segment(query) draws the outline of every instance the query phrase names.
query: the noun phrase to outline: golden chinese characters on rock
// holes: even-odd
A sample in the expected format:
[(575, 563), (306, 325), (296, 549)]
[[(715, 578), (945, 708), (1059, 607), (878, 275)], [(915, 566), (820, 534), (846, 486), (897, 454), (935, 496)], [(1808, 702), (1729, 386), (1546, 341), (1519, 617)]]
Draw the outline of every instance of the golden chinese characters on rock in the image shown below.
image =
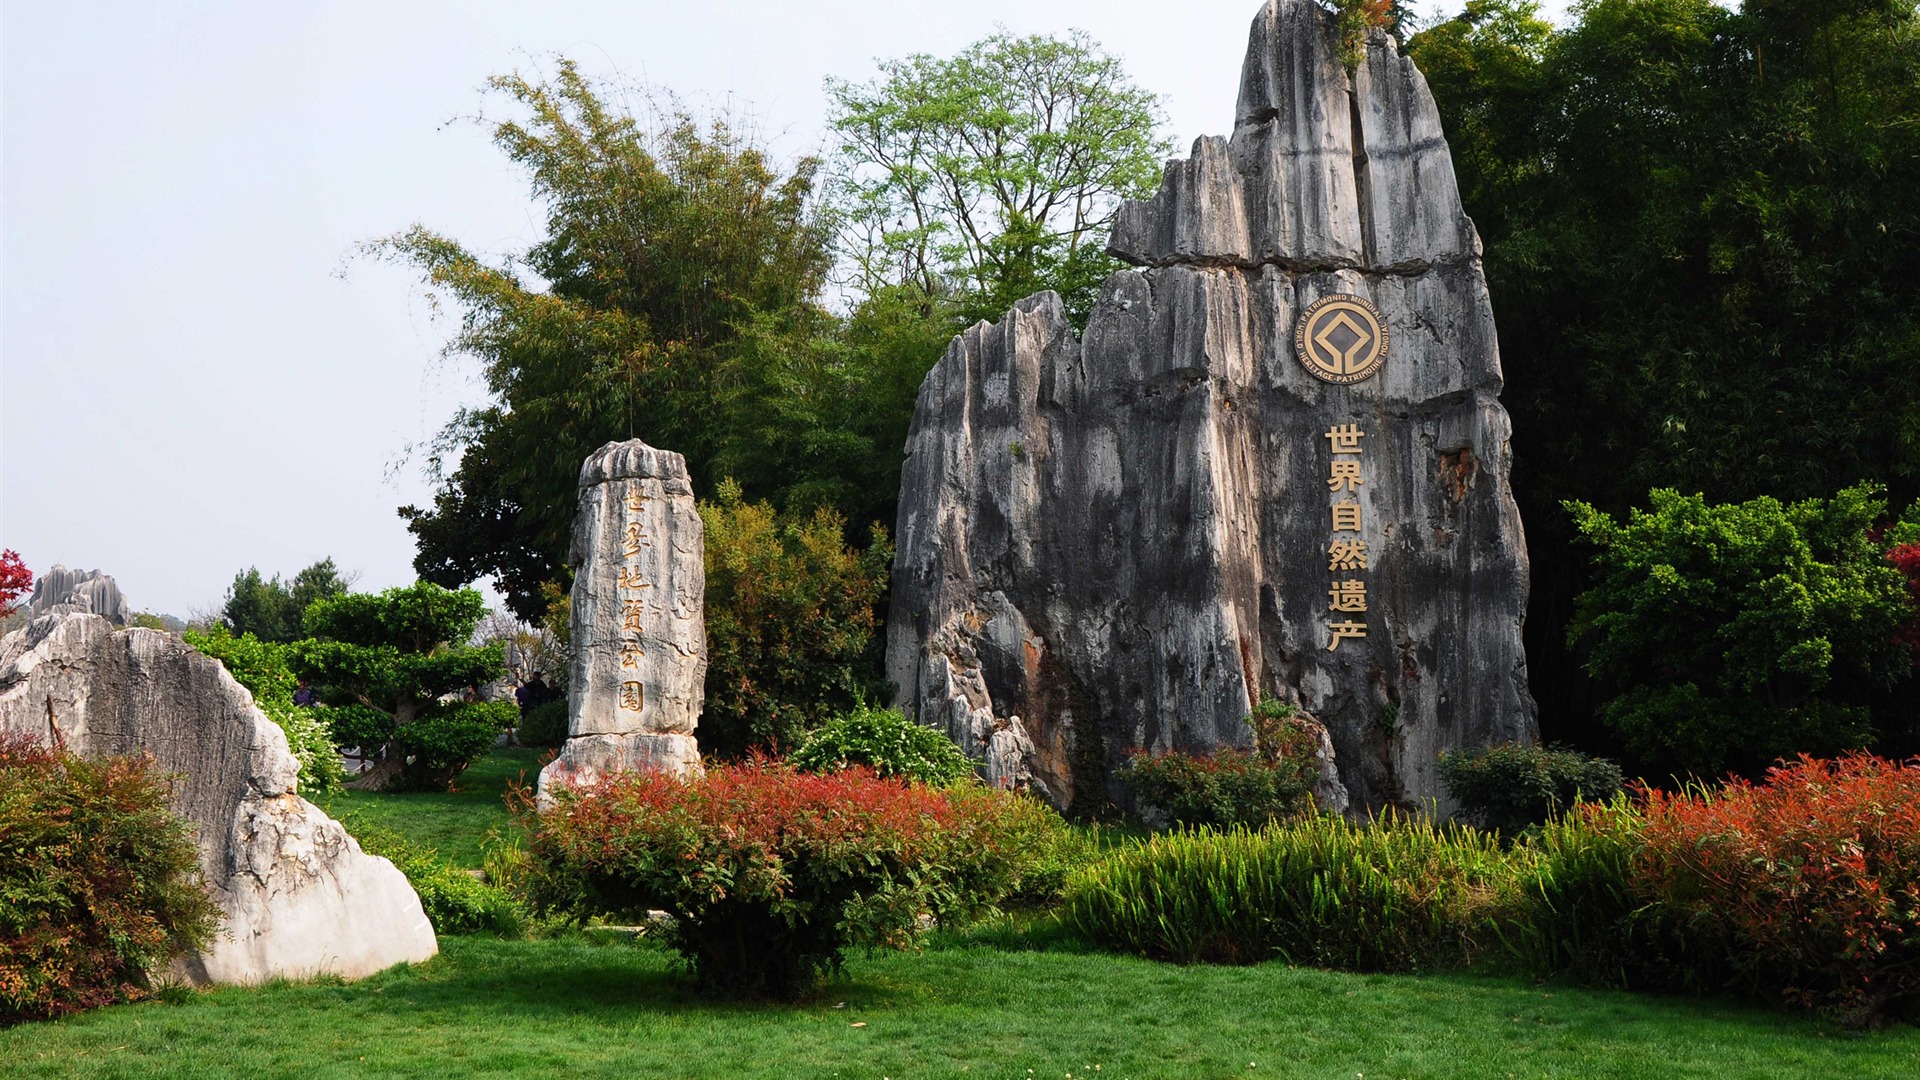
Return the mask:
[[(1364, 432), (1356, 423), (1338, 424), (1324, 434), (1329, 444), (1328, 488), (1331, 500), (1328, 554), (1330, 624), (1327, 651), (1336, 651), (1343, 640), (1366, 637), (1367, 582), (1356, 574), (1369, 568), (1359, 490), (1365, 482), (1362, 470)], [(1391, 337), (1379, 311), (1365, 298), (1343, 293), (1324, 296), (1304, 310), (1297, 320), (1294, 334), (1296, 355), (1305, 369), (1319, 380), (1349, 386), (1371, 377), (1384, 366)]]
[[(622, 616), (619, 652), (621, 671), (637, 673), (640, 659), (646, 653), (640, 636), (644, 626), (645, 602), (643, 591), (652, 588), (644, 579), (638, 561), (642, 551), (652, 549), (651, 541), (645, 529), (644, 513), (650, 497), (643, 492), (642, 481), (634, 481), (624, 501), (627, 513), (623, 533), (622, 549), (624, 562), (617, 567), (616, 594), (620, 597)], [(637, 679), (622, 679), (617, 701), (619, 710), (642, 712), (645, 698), (644, 683)]]

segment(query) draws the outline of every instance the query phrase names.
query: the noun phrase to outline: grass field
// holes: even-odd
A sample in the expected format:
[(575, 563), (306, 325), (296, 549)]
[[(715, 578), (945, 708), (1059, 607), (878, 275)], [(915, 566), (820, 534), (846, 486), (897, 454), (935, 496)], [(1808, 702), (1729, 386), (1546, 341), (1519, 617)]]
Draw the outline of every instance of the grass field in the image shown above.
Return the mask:
[[(717, 1004), (690, 996), (675, 975), (671, 955), (650, 943), (577, 934), (533, 942), (443, 936), (441, 957), (350, 984), (334, 980), (201, 992), (0, 1031), (0, 1077), (486, 1077), (516, 1075), (652, 1077), (1039, 1078), (1212, 1077), (1421, 1078), (1920, 1077), (1920, 1027), (1857, 1035), (1805, 1018), (1734, 1003), (1594, 991), (1485, 976), (1361, 976), (1284, 968), (1179, 967), (1086, 951), (1066, 938), (1002, 924), (959, 936), (935, 936), (923, 952), (852, 957), (846, 974), (810, 1003), (794, 1006)], [(508, 782), (537, 768), (538, 752), (504, 751), (475, 767), (452, 795), (336, 795), (326, 805), (477, 866), (485, 832), (508, 820), (498, 798)]]
[(441, 958), (353, 984), (313, 983), (199, 993), (183, 1004), (148, 1003), (0, 1032), (0, 1072), (10, 1077), (488, 1077), (518, 1074), (641, 1077), (1067, 1077), (1583, 1078), (1902, 1077), (1920, 1076), (1920, 1032), (1908, 1027), (1854, 1038), (1804, 1019), (1729, 1004), (1563, 989), (1471, 976), (1353, 976), (1267, 966), (1252, 968), (1173, 967), (1135, 959), (1061, 951), (1005, 951), (952, 941), (920, 953), (858, 958), (818, 1002), (799, 1006), (724, 1006), (689, 997), (672, 977), (668, 956), (657, 948), (567, 939), (527, 942), (448, 937)]
[(531, 786), (548, 751), (505, 747), (476, 763), (458, 778), (455, 792), (368, 793), (344, 790), (316, 797), (316, 803), (333, 816), (390, 830), (420, 845), (437, 849), (444, 858), (465, 869), (482, 867), (482, 844), (491, 829), (507, 827), (509, 818), (503, 798), (509, 784), (521, 782)]

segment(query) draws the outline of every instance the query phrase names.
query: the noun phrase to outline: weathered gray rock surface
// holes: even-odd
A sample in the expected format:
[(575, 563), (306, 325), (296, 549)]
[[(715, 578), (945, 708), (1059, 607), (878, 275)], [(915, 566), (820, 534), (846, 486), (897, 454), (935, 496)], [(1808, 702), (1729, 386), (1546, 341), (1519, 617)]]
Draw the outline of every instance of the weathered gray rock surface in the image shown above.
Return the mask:
[(570, 560), (576, 571), (571, 596), (570, 735), (557, 758), (542, 771), (538, 787), (543, 796), (553, 783), (590, 784), (606, 772), (633, 769), (687, 773), (701, 770), (694, 731), (702, 709), (707, 661), (704, 619), (704, 535), (683, 456), (633, 440), (604, 445), (583, 463)]
[(57, 564), (37, 579), (28, 607), (29, 615), (34, 618), (48, 613), (57, 606), (65, 605), (73, 610), (89, 612), (103, 616), (116, 625), (125, 625), (132, 619), (132, 611), (114, 579), (98, 570), (79, 571)]
[[(1263, 691), (1301, 705), (1328, 728), (1344, 786), (1362, 806), (1442, 797), (1433, 762), (1442, 749), (1537, 738), (1520, 635), (1529, 575), (1520, 521), (1508, 487), (1510, 423), (1497, 398), (1503, 381), (1475, 230), (1462, 211), (1434, 104), (1419, 71), (1376, 31), (1356, 72), (1343, 68), (1331, 17), (1309, 0), (1270, 0), (1253, 23), (1234, 136), (1198, 139), (1190, 159), (1168, 163), (1161, 192), (1119, 214), (1109, 250), (1146, 270), (1111, 277), (1080, 341), (1050, 292), (1021, 301), (1000, 323), (976, 325), (954, 341), (921, 388), (902, 483), (887, 668), (910, 712), (945, 729), (1003, 780), (1024, 769), (1056, 803), (1090, 805), (1121, 796), (1111, 772), (1130, 750), (1207, 750), (1249, 741), (1241, 719)], [(1347, 386), (1315, 378), (1294, 355), (1295, 318), (1317, 299), (1342, 292), (1369, 300), (1383, 315), (1392, 343), (1379, 373)], [(1334, 540), (1364, 541), (1365, 561), (1331, 570)], [(1362, 583), (1364, 608), (1333, 611), (1345, 582)], [(1356, 479), (1333, 490), (1337, 457), (1360, 466)], [(1339, 454), (1329, 432), (1350, 425), (1364, 433)], [(1362, 624), (1365, 637), (1333, 637), (1336, 620)]]
[(219, 937), (205, 951), (181, 960), (178, 973), (200, 983), (249, 983), (330, 973), (352, 978), (435, 955), (438, 944), (419, 900), (404, 876), (387, 859), (366, 855), (339, 824), (296, 794), (297, 764), (282, 734), (222, 665), (168, 634), (148, 629), (113, 630), (104, 618), (88, 613), (46, 614), (0, 641), (0, 732), (20, 734), (89, 755), (149, 753), (162, 771), (184, 777), (173, 789), (173, 810), (191, 823), (199, 843), (202, 873), (225, 918)]

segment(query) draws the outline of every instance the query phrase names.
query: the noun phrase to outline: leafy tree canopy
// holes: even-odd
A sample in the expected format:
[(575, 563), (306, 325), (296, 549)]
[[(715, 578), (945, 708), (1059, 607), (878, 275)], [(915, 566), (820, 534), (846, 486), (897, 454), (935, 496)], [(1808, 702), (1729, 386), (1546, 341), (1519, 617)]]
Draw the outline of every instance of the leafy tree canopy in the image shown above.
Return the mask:
[(1885, 485), (1897, 506), (1920, 492), (1920, 308), (1920, 35), (1915, 0), (1748, 0), (1735, 11), (1709, 0), (1595, 0), (1575, 6), (1570, 25), (1556, 31), (1529, 0), (1468, 0), (1460, 17), (1429, 27), (1408, 43), (1438, 101), (1466, 208), (1480, 230), (1514, 424), (1514, 482), (1536, 571), (1528, 627), (1529, 662), (1548, 734), (1581, 734), (1592, 704), (1564, 635), (1576, 595), (1588, 585), (1561, 502), (1575, 499), (1619, 515), (1654, 487), (1700, 492), (1713, 501), (1817, 498), (1864, 478)]
[(303, 614), (314, 601), (346, 593), (352, 579), (341, 574), (334, 560), (329, 556), (298, 572), (290, 582), (284, 583), (277, 574), (268, 580), (255, 567), (237, 575), (226, 595), (222, 610), (222, 621), (234, 636), (251, 634), (263, 642), (284, 643), (300, 638), (303, 633)]
[(349, 593), (317, 601), (307, 612), (306, 627), (316, 637), (296, 643), (290, 657), (293, 669), (316, 686), (321, 700), (328, 707), (335, 740), (378, 760), (371, 771), (349, 786), (377, 790), (399, 786), (442, 787), (488, 748), (518, 714), (512, 702), (444, 701), (440, 698), (496, 680), (505, 670), (501, 644), (467, 645), (487, 608), (477, 589), (448, 590), (426, 582), (373, 594)]
[(845, 240), (853, 258), (857, 285), (865, 295), (905, 286), (925, 298), (950, 298), (963, 321), (999, 318), (1013, 302), (1048, 287), (1061, 292), (1077, 322), (1084, 323), (1100, 283), (1120, 265), (1103, 250), (1119, 202), (1152, 194), (1171, 143), (1157, 135), (1158, 99), (1135, 85), (1118, 61), (1084, 34), (1018, 37), (1002, 31), (944, 59), (922, 54), (881, 62), (879, 77), (864, 83), (828, 79), (832, 125), (841, 145), (836, 187), (846, 207)]
[[(551, 82), (511, 75), (491, 79), (490, 88), (518, 108), (517, 117), (493, 124), (494, 143), (529, 176), (533, 194), (546, 211), (545, 238), (524, 253), (491, 262), (454, 240), (419, 226), (377, 242), (371, 251), (420, 268), (431, 288), (463, 313), (446, 351), (478, 362), (492, 400), (456, 415), (440, 433), (430, 463), (443, 481), (432, 508), (402, 510), (420, 545), (416, 566), (425, 579), (455, 586), (492, 575), (522, 618), (540, 617), (540, 584), (562, 579), (580, 461), (607, 441), (637, 436), (686, 455), (697, 485), (710, 490), (727, 435), (738, 431), (727, 410), (740, 395), (742, 349), (780, 352), (807, 337), (824, 314), (817, 301), (830, 263), (827, 233), (810, 206), (817, 164), (807, 159), (783, 173), (749, 140), (721, 121), (703, 125), (670, 102), (643, 119), (614, 106), (571, 61), (562, 60)], [(791, 378), (769, 360), (754, 371), (766, 383)], [(810, 354), (795, 362), (833, 368), (837, 357)]]

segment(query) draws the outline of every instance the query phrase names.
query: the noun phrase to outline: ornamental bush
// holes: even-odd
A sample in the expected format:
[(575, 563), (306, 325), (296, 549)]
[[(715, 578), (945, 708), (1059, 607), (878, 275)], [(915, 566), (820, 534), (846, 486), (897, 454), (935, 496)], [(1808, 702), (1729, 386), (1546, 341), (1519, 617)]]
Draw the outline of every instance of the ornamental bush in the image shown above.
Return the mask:
[(916, 723), (898, 709), (877, 709), (863, 705), (830, 721), (808, 734), (797, 750), (787, 758), (790, 765), (804, 772), (829, 772), (857, 765), (869, 766), (882, 776), (900, 776), (935, 786), (953, 783), (974, 774), (974, 764), (945, 733)]
[(1173, 823), (1195, 826), (1258, 828), (1273, 820), (1287, 820), (1311, 809), (1311, 788), (1319, 767), (1313, 755), (1315, 741), (1298, 719), (1294, 707), (1268, 697), (1245, 720), (1253, 734), (1253, 749), (1225, 748), (1205, 757), (1175, 752), (1158, 755), (1135, 753), (1120, 770), (1120, 778), (1141, 806), (1162, 812)]
[(436, 850), (419, 846), (392, 831), (366, 825), (350, 816), (341, 819), (366, 853), (389, 859), (404, 874), (420, 898), (423, 909), (438, 935), (487, 933), (510, 938), (524, 936), (530, 920), (525, 906), (500, 884), (477, 877), (443, 859)]
[(1624, 522), (1583, 503), (1566, 504), (1584, 541), (1592, 547), (1593, 586), (1579, 596), (1568, 642), (1588, 648), (1586, 669), (1614, 694), (1599, 712), (1640, 766), (1708, 777), (1730, 769), (1753, 775), (1781, 756), (1805, 752), (1828, 754), (1864, 746), (1873, 734), (1866, 696), (1912, 670), (1913, 654), (1894, 638), (1914, 612), (1905, 581), (1872, 534), (1886, 507), (1883, 490), (1860, 484), (1828, 498), (1786, 503), (1767, 497), (1720, 506), (1670, 490), (1653, 490), (1650, 510), (1634, 510)]
[(1559, 816), (1580, 801), (1608, 802), (1622, 791), (1625, 781), (1617, 764), (1569, 749), (1517, 744), (1442, 753), (1438, 763), (1439, 775), (1448, 794), (1460, 805), (1462, 816), (1480, 827), (1496, 830), (1510, 837)]
[(746, 502), (738, 485), (729, 480), (718, 485), (715, 501), (699, 504), (705, 533), (706, 615), (709, 648), (704, 707), (697, 733), (703, 753), (736, 759), (756, 751), (782, 752), (797, 746), (808, 730), (855, 706), (871, 692), (869, 672), (877, 666), (870, 652), (878, 623), (877, 606), (887, 586), (893, 553), (884, 530), (874, 526), (872, 544), (862, 553), (846, 546), (840, 516), (823, 508), (810, 515), (776, 514), (770, 504)]
[(151, 990), (148, 973), (183, 952), (205, 943), (217, 927), (217, 910), (200, 885), (198, 854), (189, 827), (167, 811), (165, 783), (145, 757), (90, 760), (0, 735), (0, 1024), (55, 1016), (146, 996)]
[(316, 686), (336, 739), (375, 759), (373, 767), (348, 786), (365, 790), (404, 788), (445, 790), (470, 763), (487, 752), (500, 734), (519, 719), (515, 703), (442, 699), (498, 678), (505, 671), (501, 642), (466, 646), (485, 611), (484, 598), (474, 589), (450, 590), (424, 582), (375, 594), (346, 593), (317, 601), (306, 610), (305, 627), (315, 637), (290, 646), (292, 668)]
[(1020, 885), (1025, 868), (1040, 862), (1032, 839), (1047, 828), (1020, 796), (978, 788), (943, 790), (879, 776), (864, 765), (818, 775), (763, 760), (712, 767), (700, 778), (626, 772), (582, 792), (562, 792), (552, 808), (529, 819), (530, 884), (543, 909), (639, 920), (651, 909), (664, 909), (675, 917), (666, 933), (703, 991), (719, 996), (791, 998), (806, 993), (822, 975), (838, 970), (847, 947), (900, 947), (912, 942), (922, 913), (950, 922), (987, 910)]
[(521, 745), (531, 747), (558, 747), (568, 738), (570, 719), (568, 702), (564, 697), (534, 705), (522, 711), (515, 729), (515, 738)]
[(1631, 879), (1641, 902), (1658, 905), (1661, 917), (1688, 946), (1688, 984), (1701, 988), (1729, 986), (1761, 997), (1819, 1009), (1852, 1024), (1871, 1023), (1920, 997), (1920, 761), (1896, 763), (1861, 753), (1833, 760), (1801, 759), (1771, 769), (1761, 784), (1736, 779), (1718, 788), (1645, 792), (1640, 844)]

